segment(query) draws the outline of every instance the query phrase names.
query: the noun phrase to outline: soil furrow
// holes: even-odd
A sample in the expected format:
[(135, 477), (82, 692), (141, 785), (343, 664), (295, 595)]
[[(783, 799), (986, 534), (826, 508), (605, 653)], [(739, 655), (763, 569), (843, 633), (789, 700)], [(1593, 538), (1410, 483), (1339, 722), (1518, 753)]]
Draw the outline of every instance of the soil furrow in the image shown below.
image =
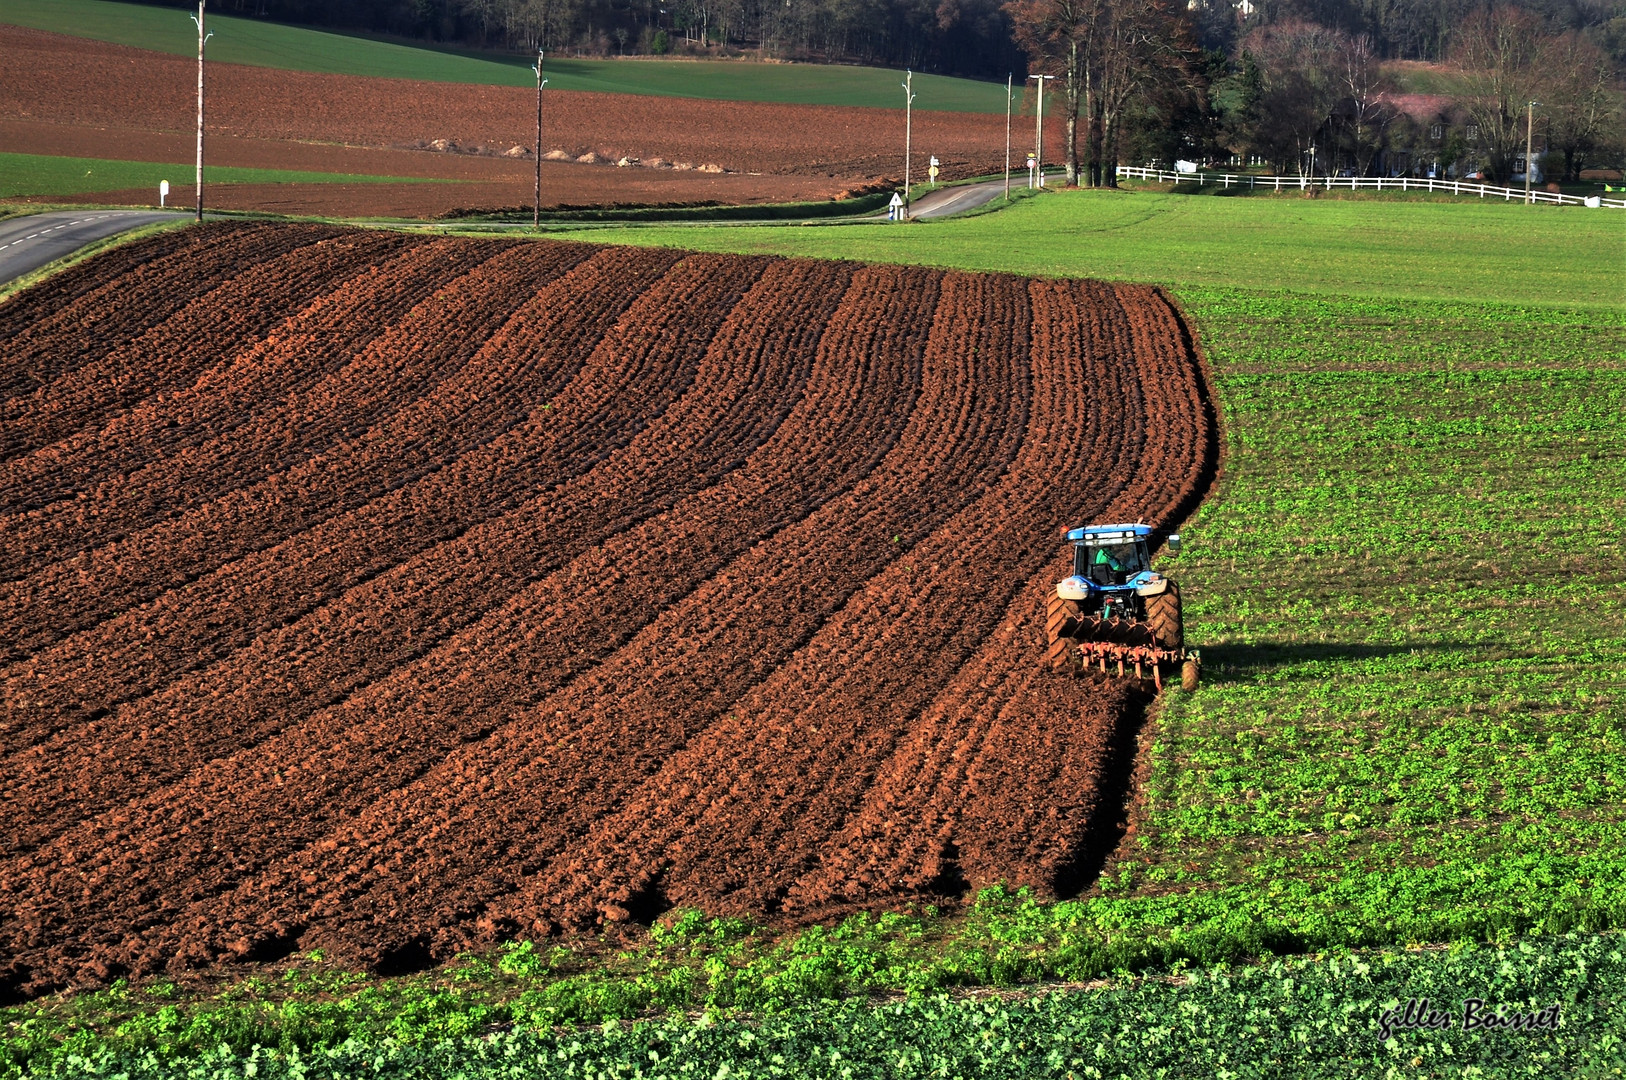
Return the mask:
[[(437, 642), (616, 530), (627, 527), (727, 472), (778, 424), (769, 402), (786, 398), (782, 383), (752, 386), (739, 380), (738, 350), (763, 327), (753, 325), (749, 334), (727, 327), (712, 348), (719, 355), (688, 393), (598, 468), (379, 575), (294, 623), (265, 635), (248, 648), (153, 695), (114, 710), (98, 727), (93, 752), (87, 755), (68, 732), (17, 757), (9, 764), (21, 775), (16, 805), (62, 807), (61, 815), (20, 829), (16, 841), (23, 850), (65, 827), (68, 812), (101, 809), (172, 781), (213, 757), (225, 757), (285, 729), (428, 653)], [(474, 680), (492, 703), (508, 702), (531, 682), (530, 670), (505, 652), (510, 634), (486, 632), (478, 642), (420, 662), (416, 684), (421, 693), (467, 672), (470, 652), (482, 658)], [(849, 273), (841, 264), (771, 264), (757, 291), (787, 297), (753, 318), (764, 326), (779, 322), (817, 332), (827, 313), (800, 309), (797, 320), (785, 320), (784, 302), (831, 304), (838, 295), (828, 279)], [(668, 345), (682, 339), (691, 351), (706, 341), (694, 317), (661, 335)], [(555, 614), (552, 599), (538, 611), (507, 612), (505, 626), (522, 619), (532, 640), (536, 620)], [(349, 706), (357, 714), (409, 706), (374, 699)], [(648, 341), (648, 325), (627, 330), (628, 340)], [(691, 372), (657, 380), (675, 387), (697, 374)], [(574, 662), (591, 651), (571, 648), (560, 663)], [(84, 789), (107, 789), (107, 799), (84, 798)], [(770, 329), (759, 348), (783, 345)], [(602, 513), (595, 518), (580, 511), (596, 503)], [(207, 694), (206, 687), (230, 687), (225, 694)], [(750, 313), (753, 296), (735, 312)], [(1, 819), (13, 800), (0, 800)]]
[[(723, 483), (591, 551), (529, 594), (525, 610), (508, 613), (512, 625), (525, 627), (524, 659), (512, 659), (513, 645), (494, 653), (490, 680), (515, 672), (534, 687), (544, 677), (556, 682), (604, 659), (636, 630), (748, 549), (862, 480), (894, 445), (910, 414), (937, 282), (931, 274), (877, 267), (860, 271), (822, 338), (806, 393), (776, 434)], [(478, 912), (499, 876), (483, 870), (493, 838), (451, 838), (452, 848), (433, 852), (416, 827), (438, 817), (455, 798), (429, 780), (384, 800), (346, 829), (345, 846), (357, 852), (337, 892), (311, 896), (312, 867), (332, 862), (325, 849), (308, 849), (258, 880), (245, 883), (219, 911), (206, 912), (214, 926), (209, 936), (195, 934), (190, 948), (217, 950), (249, 933), (247, 913), (267, 895), (287, 896), (274, 917), (310, 925), (314, 911), (333, 909), (342, 913), (317, 932), (351, 955), (357, 949), (343, 922), (367, 924), (403, 907), (403, 880), (390, 869), (431, 859), (458, 859), (465, 872), (446, 875), (457, 886), (437, 899), (437, 910)], [(426, 920), (405, 915), (406, 937), (423, 930)], [(637, 566), (636, 574), (616, 570), (618, 566)]]
[[(159, 910), (114, 912), (112, 922), (144, 930), (169, 924), (185, 903), (226, 890), (273, 859), (322, 836), (385, 790), (404, 784), (493, 720), (472, 708), (484, 681), (457, 669), (431, 672), (432, 686), (404, 677), (345, 703), (342, 711), (321, 715), (251, 751), (215, 763), (182, 782), (78, 828), (35, 853), (9, 862), (7, 872), (25, 875), (39, 883), (15, 918), (25, 935), (77, 920), (105, 924), (110, 912), (83, 900), (88, 881), (138, 882), (161, 897)], [(777, 328), (796, 323), (783, 317), (808, 303), (807, 295), (774, 284), (752, 305), (737, 304), (738, 293), (714, 298), (722, 312), (735, 308), (734, 321), (721, 331), (702, 374), (710, 392), (696, 395), (710, 404), (713, 418), (738, 395), (759, 395), (742, 420), (758, 425), (770, 402), (794, 397), (809, 368), (807, 350), (770, 348)], [(649, 313), (660, 317), (655, 326), (626, 325), (627, 348), (682, 352), (692, 342), (699, 311), (681, 292), (652, 301)], [(698, 256), (686, 261), (697, 278), (705, 280), (703, 269), (733, 261), (735, 282), (748, 281), (770, 265), (764, 260), (737, 261)], [(436, 652), (456, 660), (470, 656), (469, 647), (455, 638)], [(727, 431), (697, 424), (697, 441), (708, 442)], [(426, 690), (438, 695), (424, 708)]]
[(96, 357), (29, 393), (0, 404), (0, 460), (41, 448), (88, 424), (99, 423), (113, 410), (126, 408), (150, 396), (191, 381), (195, 375), (243, 349), (282, 319), (291, 296), (298, 304), (329, 286), (337, 271), (364, 263), (374, 242), (321, 226), (287, 226), (265, 232), (257, 244), (245, 245), (242, 261), (247, 267), (234, 266), (235, 273), (200, 271), (194, 280), (215, 286), (204, 291), (189, 286), (190, 270), (176, 286), (189, 301), (134, 340)]
[[(584, 472), (676, 397), (685, 363), (691, 367), (738, 287), (710, 256), (677, 264), (678, 254), (606, 249), (544, 289), (451, 379), (350, 446), (179, 520), (182, 525), (139, 549), (158, 570), (181, 575), (212, 558), (224, 566), (13, 665), (6, 675), (8, 740), (20, 747), (40, 741), (76, 718), (149, 693), (187, 671), (204, 667), (423, 549), (504, 510), (514, 500)], [(712, 304), (696, 309), (695, 340), (678, 350), (641, 328), (641, 315), (670, 320), (662, 305), (706, 297)], [(127, 545), (117, 543), (90, 556), (140, 598), (141, 563)], [(65, 574), (46, 598), (88, 622)], [(586, 288), (598, 303), (561, 306), (557, 296)], [(532, 318), (548, 347), (540, 350), (523, 332)], [(112, 606), (110, 582), (103, 580), (101, 601)]]
[[(342, 439), (363, 433), (381, 408), (420, 396), (426, 381), (455, 368), (457, 354), (438, 356), (417, 367), (400, 363), (416, 354), (402, 335), (386, 331), (421, 300), (493, 252), (464, 242), (445, 240), (415, 245), (366, 269), (341, 290), (328, 292), (239, 356), (204, 373), (193, 385), (134, 407), (108, 424), (15, 460), (5, 489), (10, 502), (39, 507), (4, 524), (11, 542), (5, 572), (16, 577), (105, 544), (263, 479)], [(405, 325), (419, 332), (422, 320), (407, 318)]]
[(125, 344), (180, 310), (196, 296), (186, 282), (214, 280), (277, 252), (263, 244), (266, 229), (275, 227), (213, 222), (132, 241), (71, 267), (9, 298), (0, 308), (0, 395), (8, 400), (29, 395), (111, 349)]
[[(895, 559), (925, 531), (986, 488), (1007, 464), (1023, 429), (1025, 400), (997, 391), (1008, 384), (1009, 342), (1016, 316), (1002, 283), (948, 275), (925, 356), (922, 397), (898, 443), (871, 475), (851, 491), (757, 546), (638, 634), (608, 662), (546, 700), (484, 744), (455, 755), (419, 786), (420, 814), (441, 803), (434, 839), (434, 864), (448, 880), (468, 880), (476, 895), (504, 893), (563, 849), (748, 687), (767, 677), (880, 567)], [(463, 935), (482, 933), (471, 896), (463, 901)], [(992, 373), (982, 393), (962, 394), (968, 371)], [(956, 301), (969, 292), (980, 302), (968, 313)], [(375, 962), (404, 944), (399, 938), (381, 946)], [(486, 927), (508, 926), (500, 915)], [(457, 948), (454, 936), (437, 947)]]

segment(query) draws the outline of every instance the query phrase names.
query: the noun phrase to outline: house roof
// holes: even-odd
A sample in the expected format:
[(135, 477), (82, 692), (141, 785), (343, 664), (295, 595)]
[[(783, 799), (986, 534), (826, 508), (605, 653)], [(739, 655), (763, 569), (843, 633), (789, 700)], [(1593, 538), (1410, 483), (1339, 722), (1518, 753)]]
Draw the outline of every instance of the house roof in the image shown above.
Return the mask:
[(1389, 105), (1418, 123), (1428, 123), (1451, 119), (1458, 108), (1453, 99), (1445, 95), (1412, 93), (1383, 94), (1383, 100)]

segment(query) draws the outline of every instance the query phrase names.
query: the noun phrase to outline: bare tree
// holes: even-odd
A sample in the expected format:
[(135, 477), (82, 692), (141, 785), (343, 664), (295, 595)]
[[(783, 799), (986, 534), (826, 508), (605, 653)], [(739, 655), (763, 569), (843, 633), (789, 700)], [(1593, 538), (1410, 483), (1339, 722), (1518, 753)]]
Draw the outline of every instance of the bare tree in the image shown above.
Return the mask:
[(497, 0), (461, 0), (461, 8), (464, 13), (472, 17), (480, 28), (480, 41), (482, 45), (488, 43), (491, 30), (500, 22), (502, 4)]
[(1078, 125), (1080, 115), (1090, 116), (1092, 112), (1091, 83), (1103, 29), (1110, 7), (1106, 0), (1010, 0), (1003, 8), (1011, 17), (1013, 38), (1029, 57), (1032, 73), (1055, 76), (1061, 85), (1065, 136), (1064, 140), (1066, 181), (1071, 187), (1079, 184)]
[(1374, 159), (1382, 148), (1385, 132), (1394, 117), (1394, 110), (1384, 101), (1389, 82), (1383, 76), (1371, 38), (1364, 34), (1346, 40), (1342, 73), (1342, 90), (1348, 95), (1340, 110), (1354, 174), (1368, 176)]
[(1312, 174), (1316, 158), (1327, 148), (1325, 139), (1331, 114), (1345, 93), (1342, 58), (1346, 39), (1337, 32), (1313, 23), (1292, 21), (1258, 29), (1246, 38), (1244, 48), (1259, 66), (1260, 78), (1258, 138), (1257, 150), (1269, 158), (1279, 171), (1295, 170), (1303, 177)]
[(1165, 0), (1121, 0), (1113, 6), (1101, 54), (1096, 120), (1091, 131), (1100, 131), (1101, 153), (1091, 155), (1095, 166), (1091, 184), (1117, 187), (1118, 145), (1126, 109), (1149, 90), (1181, 92), (1191, 88), (1191, 69), (1187, 61), (1192, 49), (1186, 19)]
[(1461, 75), (1466, 91), (1463, 103), (1478, 131), (1479, 144), (1486, 158), (1486, 171), (1493, 180), (1504, 181), (1514, 173), (1514, 159), (1524, 148), (1527, 103), (1538, 99), (1549, 64), (1552, 39), (1538, 17), (1514, 7), (1475, 10), (1461, 23), (1451, 60)]
[[(1187, 77), (1188, 35), (1183, 21), (1166, 0), (1009, 0), (1004, 9), (1012, 19), (1014, 38), (1029, 56), (1034, 72), (1056, 76), (1061, 85), (1066, 131), (1065, 139), (1067, 183), (1115, 186), (1116, 143), (1124, 111), (1137, 94), (1160, 80), (1178, 81)], [(1083, 122), (1084, 157), (1079, 161), (1080, 118)]]
[(1587, 38), (1572, 30), (1558, 38), (1551, 46), (1550, 83), (1543, 91), (1549, 134), (1549, 153), (1556, 152), (1561, 155), (1563, 180), (1575, 181), (1591, 156), (1595, 154), (1611, 134), (1619, 142), (1620, 95), (1615, 83), (1615, 74), (1608, 56)]

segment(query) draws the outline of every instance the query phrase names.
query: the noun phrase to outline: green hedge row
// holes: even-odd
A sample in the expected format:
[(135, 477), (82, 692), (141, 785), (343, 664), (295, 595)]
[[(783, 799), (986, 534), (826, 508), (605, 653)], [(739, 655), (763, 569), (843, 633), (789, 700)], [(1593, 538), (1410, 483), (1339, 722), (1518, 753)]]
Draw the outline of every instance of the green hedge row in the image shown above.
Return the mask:
[[(517, 1028), (421, 1043), (355, 1042), (299, 1053), (256, 1048), (245, 1054), (226, 1048), (188, 1061), (107, 1049), (13, 1061), (10, 1076), (141, 1078), (428, 1078), (609, 1077), (799, 1078), (1054, 1077), (1611, 1076), (1626, 1076), (1626, 957), (1618, 934), (1539, 939), (1499, 948), (1394, 952), (1277, 962), (1266, 966), (1146, 978), (1097, 989), (1062, 988), (1034, 994), (918, 997), (880, 1004), (853, 999), (764, 1016), (680, 1016), (584, 1029)], [(1463, 1030), (1462, 1009), (1474, 998), (1478, 1016), (1542, 1014), (1557, 1025), (1545, 1030)], [(1406, 1004), (1424, 998), (1445, 1022), (1435, 1029), (1404, 1026)]]

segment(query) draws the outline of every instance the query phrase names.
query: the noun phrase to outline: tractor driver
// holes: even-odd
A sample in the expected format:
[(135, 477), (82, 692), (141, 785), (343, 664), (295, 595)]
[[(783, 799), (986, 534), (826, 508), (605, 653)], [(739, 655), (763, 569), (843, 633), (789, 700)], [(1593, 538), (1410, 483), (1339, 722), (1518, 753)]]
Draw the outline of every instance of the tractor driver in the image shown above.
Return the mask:
[(1121, 584), (1126, 573), (1136, 561), (1134, 544), (1103, 546), (1097, 549), (1092, 570), (1092, 575), (1100, 585)]

